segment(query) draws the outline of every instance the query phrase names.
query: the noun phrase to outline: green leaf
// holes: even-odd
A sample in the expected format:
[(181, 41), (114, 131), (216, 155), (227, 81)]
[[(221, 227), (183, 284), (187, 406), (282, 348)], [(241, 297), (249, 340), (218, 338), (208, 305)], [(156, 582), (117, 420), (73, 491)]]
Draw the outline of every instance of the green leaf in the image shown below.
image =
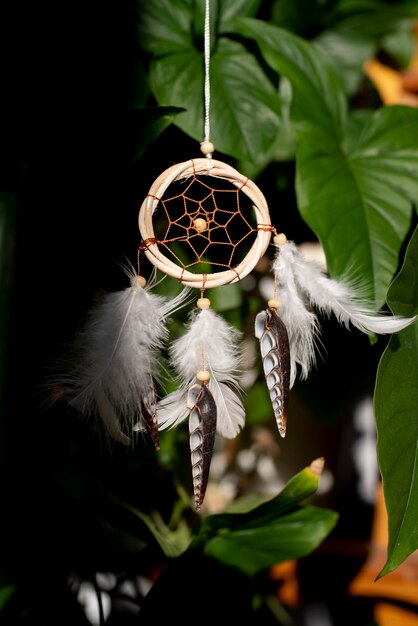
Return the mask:
[(202, 56), (197, 49), (191, 47), (163, 57), (154, 59), (151, 64), (149, 77), (151, 89), (160, 105), (182, 107), (186, 110), (178, 117), (175, 124), (197, 140), (201, 140), (203, 136), (204, 120), (203, 95), (204, 71)]
[[(397, 568), (418, 546), (418, 385), (418, 321), (413, 325), (392, 337), (382, 357), (378, 368), (374, 400), (378, 437), (377, 452), (388, 514), (389, 535), (387, 563), (380, 573), (380, 577)], [(393, 313), (409, 317), (418, 314), (418, 228), (409, 243), (401, 271), (393, 282), (388, 293), (388, 302)]]
[[(218, 151), (246, 160), (255, 161), (268, 149), (279, 128), (280, 122), (280, 106), (277, 91), (265, 74), (253, 55), (246, 51), (245, 46), (221, 37), (211, 59), (211, 135)], [(188, 110), (176, 117), (176, 125), (199, 142), (204, 136), (204, 110), (203, 105), (204, 83), (204, 71), (202, 54), (195, 48), (186, 49), (153, 60), (150, 73), (150, 82), (152, 90), (158, 102), (163, 105), (182, 106)]]
[(137, 36), (141, 47), (146, 51), (159, 56), (186, 48), (190, 48), (193, 44), (192, 37), (192, 0), (178, 0), (174, 2), (170, 0), (155, 0), (151, 2), (147, 0), (138, 0), (138, 9)]
[(169, 107), (150, 107), (148, 108), (137, 108), (133, 110), (133, 130), (132, 134), (134, 143), (134, 161), (138, 160), (146, 150), (173, 121), (176, 116), (184, 110), (183, 108)]
[(299, 210), (306, 221), (322, 242), (331, 274), (340, 275), (348, 272), (359, 279), (367, 286), (370, 298), (380, 305), (384, 302), (387, 289), (397, 268), (399, 251), (410, 225), (412, 205), (418, 198), (418, 180), (416, 176), (418, 165), (418, 145), (415, 139), (418, 133), (418, 111), (408, 107), (383, 107), (368, 117), (353, 119), (346, 125), (344, 141), (338, 146), (328, 134), (314, 130), (307, 134), (299, 135), (297, 149), (297, 194)]
[(306, 468), (292, 478), (280, 494), (274, 498), (245, 513), (234, 513), (211, 516), (205, 519), (202, 524), (200, 538), (206, 541), (204, 548), (204, 554), (220, 561), (226, 565), (237, 568), (249, 576), (285, 560), (300, 558), (315, 549), (331, 531), (337, 520), (337, 514), (331, 511), (310, 506), (302, 506), (306, 499), (314, 494), (318, 485), (318, 475), (310, 468)]
[(314, 45), (331, 61), (342, 78), (347, 95), (352, 96), (356, 93), (364, 76), (363, 65), (366, 60), (373, 57), (377, 49), (377, 42), (372, 38), (355, 34), (346, 33), (336, 28), (324, 31), (313, 41)]
[(278, 517), (284, 515), (298, 507), (302, 503), (316, 492), (319, 482), (319, 478), (314, 464), (314, 471), (311, 467), (307, 467), (297, 474), (293, 476), (284, 488), (277, 496), (270, 500), (261, 504), (252, 510), (243, 514), (228, 513), (209, 516), (203, 519), (200, 532), (201, 535), (206, 537), (211, 536), (220, 531), (224, 534), (226, 530), (238, 527), (245, 528), (261, 525), (268, 523)]
[(229, 0), (220, 0), (220, 29), (222, 25), (232, 19), (239, 17), (254, 17), (256, 14), (261, 4), (261, 0), (235, 0), (232, 2)]
[(306, 121), (323, 129), (328, 134), (333, 134), (336, 139), (341, 135), (347, 113), (347, 103), (341, 81), (333, 67), (322, 53), (314, 48), (309, 42), (285, 30), (253, 18), (236, 19), (230, 23), (230, 30), (242, 36), (255, 39), (265, 60), (274, 71), (287, 77), (291, 82), (293, 91), (292, 114), (293, 122), (303, 128)]
[(174, 531), (166, 525), (157, 511), (151, 516), (145, 514), (134, 507), (125, 505), (125, 507), (133, 513), (144, 522), (157, 541), (167, 557), (172, 558), (178, 557), (181, 554), (189, 547), (191, 540), (190, 530), (185, 524), (181, 525)]
[(276, 519), (269, 524), (260, 525), (251, 529), (235, 530), (229, 533), (215, 537), (207, 543), (204, 550), (206, 555), (217, 559), (225, 564), (239, 569), (249, 575), (253, 575), (262, 570), (286, 560), (297, 559), (308, 554), (318, 547), (335, 525), (338, 516), (331, 511), (312, 507), (306, 507)]
[(283, 75), (280, 80), (279, 90), (280, 108), (280, 126), (267, 151), (259, 155), (257, 163), (246, 161), (240, 161), (238, 164), (238, 170), (253, 180), (256, 180), (260, 174), (264, 171), (271, 162), (294, 161), (295, 157), (295, 140), (292, 131), (290, 121), (290, 108), (292, 97), (292, 91), (290, 83)]

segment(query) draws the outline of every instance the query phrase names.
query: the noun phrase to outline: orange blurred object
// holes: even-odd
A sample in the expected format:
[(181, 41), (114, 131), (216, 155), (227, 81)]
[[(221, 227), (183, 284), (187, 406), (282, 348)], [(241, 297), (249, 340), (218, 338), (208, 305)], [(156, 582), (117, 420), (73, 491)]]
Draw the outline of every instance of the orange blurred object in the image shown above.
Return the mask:
[(297, 574), (297, 562), (293, 560), (291, 561), (287, 561), (272, 567), (271, 572), (271, 579), (279, 583), (278, 596), (280, 602), (287, 606), (296, 607), (300, 602), (299, 584)]
[(415, 49), (412, 58), (407, 68), (401, 71), (393, 69), (382, 63), (376, 59), (370, 59), (364, 65), (364, 72), (374, 85), (384, 105), (406, 105), (418, 107), (418, 24), (414, 26)]

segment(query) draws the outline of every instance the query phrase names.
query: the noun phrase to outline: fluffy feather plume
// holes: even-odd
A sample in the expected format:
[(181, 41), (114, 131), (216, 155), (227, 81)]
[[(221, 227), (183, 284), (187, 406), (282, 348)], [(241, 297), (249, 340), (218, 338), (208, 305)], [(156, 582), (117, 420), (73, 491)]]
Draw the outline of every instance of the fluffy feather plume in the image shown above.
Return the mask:
[(85, 416), (99, 418), (110, 436), (128, 445), (136, 421), (151, 434), (155, 447), (159, 448), (156, 412), (156, 400), (153, 380), (159, 376), (158, 353), (167, 337), (166, 322), (168, 316), (183, 304), (190, 290), (186, 289), (172, 300), (150, 293), (150, 287), (143, 287), (136, 273), (128, 270), (131, 286), (121, 291), (105, 295), (102, 301), (92, 308), (79, 338), (79, 349), (71, 376), (66, 382), (69, 404)]
[(170, 353), (171, 363), (180, 380), (180, 388), (159, 401), (157, 409), (159, 428), (164, 429), (176, 426), (189, 416), (191, 410), (187, 408), (187, 398), (188, 390), (196, 381), (196, 374), (205, 367), (211, 375), (208, 385), (217, 407), (217, 432), (225, 438), (234, 438), (243, 426), (245, 417), (243, 406), (239, 395), (240, 391), (238, 369), (241, 360), (238, 344), (241, 334), (218, 315), (210, 309), (203, 309), (193, 312), (186, 333), (173, 343)]
[(285, 240), (285, 236), (281, 235), (282, 243), (276, 244), (277, 251), (273, 264), (278, 290), (281, 299), (280, 316), (288, 329), (291, 359), (291, 386), (295, 381), (296, 364), (300, 366), (302, 379), (307, 376), (315, 362), (315, 341), (319, 328), (317, 318), (312, 307), (328, 315), (335, 315), (339, 323), (349, 328), (350, 324), (367, 334), (389, 334), (400, 331), (414, 322), (416, 318), (405, 318), (383, 313), (376, 313), (371, 305), (365, 303), (360, 291), (343, 280), (331, 279), (316, 265), (303, 257), (293, 242)]

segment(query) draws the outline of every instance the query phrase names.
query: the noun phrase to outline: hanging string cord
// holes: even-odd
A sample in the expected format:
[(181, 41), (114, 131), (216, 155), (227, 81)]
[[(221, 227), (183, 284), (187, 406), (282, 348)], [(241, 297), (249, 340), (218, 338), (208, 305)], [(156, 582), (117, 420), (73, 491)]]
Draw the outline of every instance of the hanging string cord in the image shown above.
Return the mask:
[(215, 149), (213, 144), (210, 139), (210, 103), (211, 99), (210, 76), (210, 54), (211, 50), (210, 31), (210, 0), (205, 0), (205, 11), (204, 34), (204, 139), (200, 145), (201, 152), (206, 156), (208, 165), (208, 174), (209, 176), (212, 165), (212, 155)]
[(204, 37), (204, 61), (205, 67), (204, 90), (204, 106), (205, 110), (204, 129), (204, 142), (210, 142), (210, 101), (211, 97), (210, 82), (210, 0), (205, 0), (205, 14)]

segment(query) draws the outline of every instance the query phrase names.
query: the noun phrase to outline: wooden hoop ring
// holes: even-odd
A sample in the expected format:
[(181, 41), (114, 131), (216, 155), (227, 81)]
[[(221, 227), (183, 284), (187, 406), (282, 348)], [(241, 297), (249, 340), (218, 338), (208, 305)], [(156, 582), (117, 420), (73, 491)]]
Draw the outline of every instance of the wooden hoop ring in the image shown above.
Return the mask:
[[(214, 287), (236, 282), (246, 276), (254, 267), (266, 250), (270, 242), (272, 230), (268, 207), (265, 197), (255, 184), (232, 167), (220, 161), (204, 158), (198, 158), (172, 166), (163, 172), (154, 182), (140, 208), (138, 221), (140, 233), (144, 242), (150, 242), (144, 249), (145, 256), (160, 270), (187, 286), (199, 288), (204, 284), (205, 288)], [(209, 274), (195, 274), (178, 266), (161, 253), (156, 242), (152, 218), (155, 210), (169, 185), (174, 182), (198, 174), (204, 174), (226, 180), (230, 182), (245, 193), (253, 203), (257, 223), (259, 227), (254, 243), (245, 257), (235, 268)]]

